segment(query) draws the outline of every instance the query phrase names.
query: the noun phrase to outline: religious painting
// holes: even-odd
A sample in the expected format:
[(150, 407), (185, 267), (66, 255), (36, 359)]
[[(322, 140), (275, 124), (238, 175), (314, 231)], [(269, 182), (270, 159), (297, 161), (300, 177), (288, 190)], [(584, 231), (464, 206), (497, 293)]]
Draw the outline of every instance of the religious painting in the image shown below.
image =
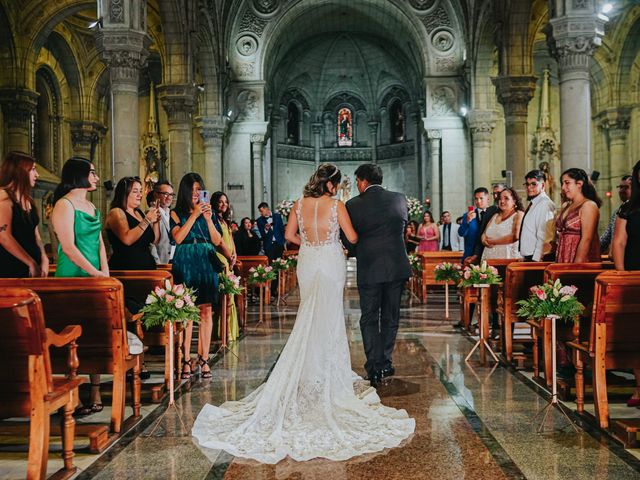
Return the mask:
[(338, 137), (338, 146), (353, 146), (353, 124), (352, 113), (349, 108), (341, 108), (338, 113), (338, 118), (337, 116), (338, 123), (337, 127)]

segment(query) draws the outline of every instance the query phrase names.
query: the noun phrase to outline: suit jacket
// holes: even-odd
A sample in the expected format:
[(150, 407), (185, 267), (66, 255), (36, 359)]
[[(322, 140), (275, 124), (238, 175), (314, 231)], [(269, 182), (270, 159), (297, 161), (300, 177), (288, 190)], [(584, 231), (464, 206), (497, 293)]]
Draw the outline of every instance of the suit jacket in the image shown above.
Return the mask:
[(269, 251), (273, 243), (275, 243), (285, 246), (284, 229), (284, 224), (281, 215), (277, 213), (272, 213), (272, 218), (273, 222), (270, 229), (266, 232), (265, 227), (267, 222), (267, 218), (261, 215), (256, 221), (260, 234), (265, 252)]
[(459, 235), (464, 237), (464, 245), (463, 260), (469, 256), (476, 255), (480, 259), (484, 250), (484, 246), (480, 240), (481, 236), (486, 228), (491, 217), (498, 211), (497, 207), (493, 205), (487, 208), (483, 216), (482, 222), (478, 222), (479, 212), (478, 208), (475, 211), (477, 216), (471, 222), (467, 222), (467, 215), (464, 213), (462, 223), (458, 230)]
[(351, 254), (355, 253), (357, 261), (357, 281), (359, 285), (375, 284), (408, 279), (411, 275), (411, 269), (405, 248), (404, 239), (404, 229), (408, 221), (408, 214), (406, 198), (403, 194), (386, 190), (379, 186), (372, 186), (358, 196), (353, 198), (345, 204), (355, 230), (358, 235), (358, 243), (354, 246), (343, 240), (350, 250)]

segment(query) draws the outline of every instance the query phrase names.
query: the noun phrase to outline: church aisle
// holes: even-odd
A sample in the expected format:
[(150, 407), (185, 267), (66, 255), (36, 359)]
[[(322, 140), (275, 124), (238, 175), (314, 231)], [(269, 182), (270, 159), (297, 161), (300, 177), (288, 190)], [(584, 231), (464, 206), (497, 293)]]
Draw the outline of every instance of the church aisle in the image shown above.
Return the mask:
[[(596, 440), (586, 432), (578, 435), (569, 430), (546, 435), (535, 435), (531, 422), (534, 413), (545, 404), (545, 399), (510, 371), (500, 367), (493, 369), (466, 365), (463, 358), (472, 345), (468, 339), (441, 322), (443, 312), (442, 297), (435, 294), (429, 305), (403, 309), (402, 323), (394, 358), (397, 374), (378, 390), (383, 402), (389, 406), (406, 409), (416, 420), (416, 433), (398, 448), (341, 462), (332, 462), (320, 459), (307, 462), (283, 461), (276, 465), (263, 465), (253, 461), (234, 458), (222, 452), (198, 448), (180, 422), (178, 412), (187, 429), (191, 426), (201, 407), (208, 402), (218, 405), (226, 400), (241, 398), (263, 382), (287, 339), (295, 317), (296, 299), (292, 297), (289, 306), (272, 311), (271, 321), (258, 328), (252, 326), (245, 337), (232, 346), (235, 355), (227, 354), (213, 366), (213, 380), (195, 383), (178, 397), (178, 410), (170, 409), (157, 425), (151, 425), (125, 446), (116, 446), (77, 478), (120, 479), (186, 478), (229, 479), (425, 479), (579, 479), (583, 478), (616, 479), (640, 478), (637, 460), (620, 449)], [(347, 292), (346, 311), (354, 369), (361, 374), (364, 358), (358, 325), (357, 290), (351, 286)]]

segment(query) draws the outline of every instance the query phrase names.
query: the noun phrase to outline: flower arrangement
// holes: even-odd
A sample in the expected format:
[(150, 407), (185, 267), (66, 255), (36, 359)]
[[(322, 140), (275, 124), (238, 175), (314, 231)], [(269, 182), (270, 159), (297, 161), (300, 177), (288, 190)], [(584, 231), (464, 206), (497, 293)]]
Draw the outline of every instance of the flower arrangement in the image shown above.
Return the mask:
[(233, 274), (219, 274), (219, 293), (226, 295), (238, 295), (242, 293), (244, 289), (240, 284), (241, 278)]
[(452, 282), (458, 284), (462, 276), (462, 267), (459, 263), (454, 264), (447, 262), (442, 262), (435, 266), (434, 274), (436, 281), (448, 282)]
[(409, 255), (409, 259), (411, 266), (411, 267), (414, 273), (418, 274), (422, 272), (422, 257), (419, 255), (415, 254), (411, 254)]
[(272, 268), (277, 272), (287, 270), (290, 266), (290, 264), (288, 260), (284, 258), (279, 258), (274, 260), (271, 264)]
[(296, 268), (297, 266), (298, 260), (298, 256), (296, 255), (291, 255), (287, 257), (287, 262), (289, 263), (289, 267), (292, 268)]
[(554, 282), (550, 281), (542, 285), (530, 287), (530, 295), (528, 299), (516, 302), (520, 307), (516, 314), (520, 317), (528, 319), (539, 319), (551, 316), (555, 316), (565, 321), (576, 321), (583, 311), (585, 307), (578, 300), (575, 295), (578, 287), (572, 286), (563, 286), (558, 279)]
[(143, 315), (143, 321), (146, 328), (162, 326), (168, 321), (172, 323), (177, 322), (187, 322), (192, 321), (199, 324), (200, 318), (200, 308), (194, 304), (196, 297), (193, 289), (186, 287), (181, 284), (172, 285), (167, 279), (165, 282), (165, 288), (156, 287), (146, 298), (145, 305), (140, 311)]
[(410, 219), (416, 219), (421, 220), (423, 213), (423, 207), (422, 202), (418, 199), (414, 197), (407, 197), (407, 202), (408, 214)]
[(276, 273), (272, 267), (263, 265), (259, 265), (249, 269), (249, 276), (247, 279), (248, 284), (253, 285), (272, 281), (276, 279)]
[(471, 265), (464, 268), (460, 282), (460, 286), (465, 287), (469, 287), (475, 285), (491, 285), (500, 283), (502, 280), (496, 268), (488, 265), (486, 261), (482, 261), (481, 265)]
[(275, 208), (276, 212), (280, 214), (285, 220), (289, 217), (292, 208), (293, 208), (294, 202), (295, 201), (291, 200), (286, 199), (288, 200), (283, 200), (277, 204)]

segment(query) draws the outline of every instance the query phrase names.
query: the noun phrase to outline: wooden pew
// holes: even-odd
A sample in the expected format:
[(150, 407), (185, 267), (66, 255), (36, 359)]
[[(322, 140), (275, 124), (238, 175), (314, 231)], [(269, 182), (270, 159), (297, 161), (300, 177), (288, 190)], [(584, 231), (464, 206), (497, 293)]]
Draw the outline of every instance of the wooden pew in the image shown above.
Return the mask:
[[(29, 417), (30, 421), (27, 479), (46, 479), (50, 429), (50, 415), (59, 411), (62, 438), (64, 467), (56, 473), (57, 478), (68, 478), (76, 472), (73, 462), (73, 450), (75, 431), (75, 421), (72, 415), (78, 403), (78, 386), (85, 380), (76, 376), (78, 362), (76, 341), (83, 331), (79, 325), (68, 325), (58, 334), (45, 326), (41, 301), (33, 291), (21, 288), (3, 288), (0, 297), (0, 323), (2, 327), (0, 344), (0, 418)], [(67, 364), (67, 377), (53, 377), (49, 347), (60, 347), (69, 346), (64, 353)]]
[[(249, 271), (252, 267), (256, 267), (259, 265), (268, 265), (269, 263), (268, 257), (261, 255), (255, 256), (238, 256), (238, 259), (241, 263), (240, 275), (242, 284), (246, 291), (245, 299), (243, 308), (244, 314), (242, 321), (242, 328), (244, 329), (246, 325), (247, 317), (248, 299), (250, 295), (250, 287), (247, 282), (247, 279), (249, 275)], [(266, 287), (260, 302), (261, 308), (263, 304), (267, 305), (270, 301), (270, 285), (268, 281)], [(260, 313), (260, 320), (262, 320), (262, 310)]]
[[(586, 307), (579, 324), (557, 322), (556, 328), (557, 332), (557, 340), (563, 342), (577, 340), (580, 336), (580, 332), (589, 332), (589, 326), (595, 281), (596, 277), (603, 272), (615, 268), (612, 262), (590, 262), (586, 263), (554, 263), (545, 268), (544, 282), (560, 280), (563, 285), (573, 285), (577, 287), (576, 297)], [(542, 345), (542, 355), (544, 363), (544, 384), (551, 387), (551, 362), (552, 348), (556, 348), (551, 342), (551, 331), (547, 321), (529, 320), (534, 338), (534, 379), (540, 382), (542, 381), (539, 375), (539, 345)], [(570, 386), (561, 381), (559, 392), (562, 399), (568, 398)]]
[[(123, 285), (125, 297), (133, 299), (143, 305), (149, 293), (157, 287), (164, 288), (167, 280), (173, 285), (173, 279), (171, 274), (165, 270), (140, 271), (136, 270), (114, 270), (109, 272), (112, 278), (118, 279)], [(164, 385), (151, 385), (152, 402), (160, 402), (164, 394), (164, 390), (169, 388), (170, 365), (169, 348), (169, 329), (172, 325), (167, 322), (166, 326), (149, 329), (144, 328), (138, 323), (136, 330), (137, 335), (142, 339), (145, 346), (156, 346), (164, 348), (165, 356), (165, 380)], [(176, 324), (174, 328), (174, 365), (179, 366), (181, 362), (182, 324)], [(133, 315), (139, 322), (139, 316)]]
[[(506, 269), (504, 279), (504, 287), (498, 290), (498, 313), (501, 317), (501, 334), (503, 341), (503, 355), (510, 364), (513, 360), (514, 326), (518, 325), (526, 322), (515, 314), (519, 308), (516, 302), (528, 298), (530, 294), (529, 290), (532, 286), (544, 283), (544, 270), (551, 262), (515, 262), (509, 264)], [(533, 342), (532, 337), (528, 342)]]
[[(79, 374), (113, 374), (113, 387), (111, 431), (118, 434), (123, 430), (126, 390), (126, 371), (133, 370), (132, 404), (133, 416), (127, 420), (127, 427), (140, 420), (140, 355), (130, 355), (127, 341), (123, 289), (122, 283), (113, 278), (49, 278), (0, 279), (0, 289), (12, 287), (29, 288), (38, 294), (42, 301), (47, 327), (59, 331), (70, 325), (79, 324), (82, 328), (83, 336), (78, 348), (78, 356), (80, 360)], [(66, 372), (67, 357), (57, 352), (53, 352), (51, 358), (54, 372)]]
[[(576, 352), (576, 373), (575, 377), (577, 396), (576, 402), (578, 413), (584, 413), (584, 381), (583, 372), (585, 364), (591, 365), (596, 419), (600, 428), (607, 429), (610, 424), (607, 391), (606, 371), (613, 369), (640, 369), (640, 302), (640, 272), (626, 272), (610, 271), (598, 275), (595, 285), (592, 319), (588, 341), (576, 340), (568, 342), (568, 346)], [(637, 445), (636, 433), (640, 427), (640, 419), (623, 419), (619, 425), (614, 425), (614, 430), (622, 430), (627, 444)]]
[(415, 254), (422, 257), (422, 302), (426, 304), (427, 296), (427, 290), (429, 286), (444, 286), (444, 282), (435, 281), (435, 266), (440, 263), (445, 262), (454, 263), (461, 263), (462, 252), (444, 251), (436, 251), (434, 252), (416, 252)]

